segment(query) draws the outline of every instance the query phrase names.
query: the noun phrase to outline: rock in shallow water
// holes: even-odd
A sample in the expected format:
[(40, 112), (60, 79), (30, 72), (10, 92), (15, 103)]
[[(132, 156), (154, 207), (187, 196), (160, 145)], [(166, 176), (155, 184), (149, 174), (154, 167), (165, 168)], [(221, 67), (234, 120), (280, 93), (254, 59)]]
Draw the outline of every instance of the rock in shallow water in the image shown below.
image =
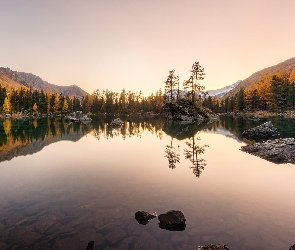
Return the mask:
[(209, 245), (201, 246), (198, 247), (198, 250), (230, 250), (225, 246), (227, 245), (215, 244), (217, 245), (210, 244)]
[(242, 133), (242, 135), (246, 138), (250, 140), (257, 140), (255, 141), (271, 139), (277, 138), (280, 135), (277, 129), (272, 125), (271, 121), (270, 121), (263, 124), (253, 128), (247, 130)]
[(143, 211), (139, 211), (135, 213), (135, 218), (138, 222), (140, 224), (146, 225), (150, 220), (156, 217), (156, 216), (147, 212)]
[(264, 142), (251, 144), (250, 145), (242, 146), (241, 149), (243, 151), (254, 155), (275, 163), (295, 163), (295, 139), (293, 138), (282, 138), (280, 139), (268, 140)]
[(160, 214), (158, 217), (158, 218), (160, 222), (159, 224), (160, 228), (161, 228), (172, 231), (180, 231), (184, 230), (186, 226), (185, 222), (186, 220), (182, 212), (178, 210), (172, 210), (168, 211), (164, 214)]

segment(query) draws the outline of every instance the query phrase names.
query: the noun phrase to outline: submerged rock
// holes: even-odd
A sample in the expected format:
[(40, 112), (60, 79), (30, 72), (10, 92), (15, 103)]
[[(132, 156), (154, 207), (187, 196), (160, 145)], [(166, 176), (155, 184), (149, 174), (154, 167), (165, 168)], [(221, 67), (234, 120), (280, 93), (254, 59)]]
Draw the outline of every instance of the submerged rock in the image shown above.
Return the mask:
[(202, 246), (198, 246), (198, 250), (229, 250), (226, 245), (216, 244), (217, 245), (213, 244), (215, 245), (211, 244), (210, 244), (208, 245)]
[(241, 150), (245, 152), (249, 153), (267, 160), (276, 163), (295, 163), (295, 139), (293, 138), (282, 138), (280, 139), (268, 140), (264, 142), (256, 143), (244, 146), (241, 147)]
[(185, 222), (186, 220), (182, 212), (178, 210), (170, 210), (163, 214), (161, 214), (158, 216), (158, 220), (161, 222), (159, 224), (160, 228), (169, 230), (174, 231), (180, 231), (184, 230), (186, 226)]
[(125, 124), (124, 123), (120, 118), (119, 118), (117, 118), (113, 120), (110, 124), (111, 127), (120, 127)]
[(263, 124), (253, 128), (247, 130), (242, 133), (242, 134), (246, 139), (253, 140), (258, 140), (256, 141), (263, 140), (272, 139), (276, 138), (280, 135), (277, 129), (278, 128), (275, 128), (271, 122), (272, 121), (270, 121)]
[(146, 225), (149, 221), (156, 217), (156, 215), (148, 213), (148, 212), (143, 211), (139, 211), (135, 213), (135, 218), (138, 222), (140, 224)]
[(94, 241), (90, 241), (87, 246), (86, 250), (93, 250), (94, 248)]

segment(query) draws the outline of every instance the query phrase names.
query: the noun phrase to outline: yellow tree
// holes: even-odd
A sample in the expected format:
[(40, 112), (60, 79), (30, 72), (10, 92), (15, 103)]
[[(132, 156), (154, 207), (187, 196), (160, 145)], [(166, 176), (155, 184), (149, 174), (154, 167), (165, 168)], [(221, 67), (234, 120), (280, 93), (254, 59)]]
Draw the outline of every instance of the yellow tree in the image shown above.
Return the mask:
[(60, 95), (57, 93), (55, 93), (54, 98), (53, 110), (55, 113), (59, 111), (59, 109)]
[(68, 111), (68, 103), (65, 97), (64, 99), (62, 108), (62, 112), (65, 113)]
[(34, 103), (33, 108), (33, 112), (36, 113), (38, 108), (36, 103)]
[(294, 85), (295, 81), (295, 68), (294, 68), (291, 73), (289, 79), (290, 83), (293, 83)]
[(9, 114), (11, 111), (11, 105), (10, 100), (6, 97), (4, 100), (3, 107), (3, 111), (7, 114)]
[(261, 107), (263, 110), (267, 110), (271, 105), (272, 104), (272, 100), (271, 83), (272, 75), (271, 75), (267, 73), (267, 74), (261, 76), (261, 77), (257, 85), (257, 92), (260, 99)]

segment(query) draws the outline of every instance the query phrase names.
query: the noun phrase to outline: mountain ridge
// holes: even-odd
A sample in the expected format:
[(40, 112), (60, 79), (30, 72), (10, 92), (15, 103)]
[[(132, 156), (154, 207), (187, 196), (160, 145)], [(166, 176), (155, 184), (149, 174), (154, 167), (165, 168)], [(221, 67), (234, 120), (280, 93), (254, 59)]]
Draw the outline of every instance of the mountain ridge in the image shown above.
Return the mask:
[(43, 90), (47, 92), (55, 92), (62, 93), (63, 95), (80, 97), (80, 99), (83, 95), (87, 94), (87, 92), (83, 90), (83, 89), (76, 85), (64, 86), (55, 85), (43, 80), (42, 78), (31, 73), (21, 72), (11, 70), (10, 68), (0, 67), (0, 81), (2, 80), (4, 84), (6, 84), (14, 87), (18, 87), (22, 86), (26, 88), (31, 88), (39, 91)]
[(254, 73), (242, 81), (241, 80), (240, 84), (223, 96), (223, 98), (231, 97), (238, 93), (240, 89), (245, 89), (245, 90), (253, 84), (257, 84), (263, 75), (267, 74), (271, 74), (273, 75), (280, 70), (284, 71), (288, 74), (292, 73), (291, 72), (295, 67), (295, 56), (291, 58), (286, 60), (275, 65), (265, 68)]

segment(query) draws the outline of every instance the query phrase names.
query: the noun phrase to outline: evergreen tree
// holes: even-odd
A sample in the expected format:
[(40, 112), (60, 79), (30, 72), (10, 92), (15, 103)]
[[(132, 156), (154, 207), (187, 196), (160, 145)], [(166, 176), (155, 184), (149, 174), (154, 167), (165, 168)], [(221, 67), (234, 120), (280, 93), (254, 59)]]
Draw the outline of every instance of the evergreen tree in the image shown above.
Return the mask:
[(245, 107), (245, 96), (244, 89), (240, 89), (239, 93), (238, 91), (237, 102), (237, 109), (240, 111), (244, 111)]
[(169, 70), (169, 74), (165, 83), (165, 92), (170, 94), (167, 95), (170, 97), (170, 101), (174, 100), (173, 99), (173, 91), (175, 87), (179, 84), (179, 77), (177, 76), (175, 76), (175, 70), (171, 70), (170, 72)]

